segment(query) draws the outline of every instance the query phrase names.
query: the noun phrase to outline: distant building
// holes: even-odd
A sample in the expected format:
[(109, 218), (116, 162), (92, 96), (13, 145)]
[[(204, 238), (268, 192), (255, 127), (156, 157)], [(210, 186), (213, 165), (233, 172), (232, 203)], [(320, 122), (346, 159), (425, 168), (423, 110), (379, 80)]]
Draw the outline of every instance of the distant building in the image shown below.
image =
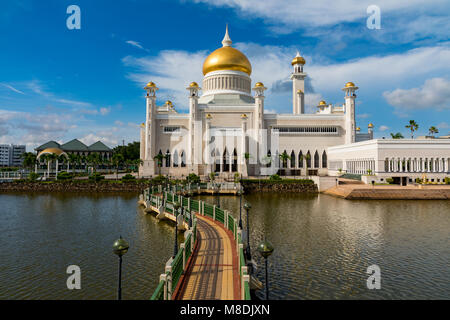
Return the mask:
[(64, 144), (60, 144), (54, 141), (50, 141), (36, 148), (35, 151), (39, 154), (47, 149), (59, 149), (68, 154), (74, 154), (82, 156), (87, 156), (92, 153), (96, 153), (100, 154), (101, 158), (107, 160), (111, 159), (113, 151), (107, 145), (100, 141), (97, 142), (89, 146), (86, 145), (77, 139), (74, 139)]
[(0, 145), (0, 166), (3, 167), (17, 167), (22, 166), (23, 161), (22, 154), (26, 152), (26, 146), (24, 145), (11, 145), (4, 144)]

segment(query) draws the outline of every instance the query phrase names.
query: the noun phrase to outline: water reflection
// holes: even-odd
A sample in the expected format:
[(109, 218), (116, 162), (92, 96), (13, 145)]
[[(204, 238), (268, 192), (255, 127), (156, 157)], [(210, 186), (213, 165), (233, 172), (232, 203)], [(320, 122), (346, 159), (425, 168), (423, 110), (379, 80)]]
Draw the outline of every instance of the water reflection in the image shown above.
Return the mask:
[[(252, 251), (259, 266), (263, 266), (263, 261), (256, 251), (256, 245), (266, 236), (276, 248), (269, 260), (272, 299), (411, 299), (450, 299), (450, 270), (448, 266), (450, 259), (450, 201), (348, 201), (324, 195), (255, 194), (244, 196), (252, 205), (250, 214)], [(137, 194), (104, 195), (74, 194), (9, 194), (0, 196), (0, 232), (2, 271), (0, 299), (116, 299), (117, 258), (112, 252), (112, 244), (121, 234), (130, 244), (130, 249), (124, 258), (123, 299), (148, 299), (156, 286), (165, 263), (173, 251), (174, 228), (172, 223), (158, 222), (154, 216), (145, 214), (136, 206)], [(66, 287), (66, 267), (71, 264), (80, 265), (82, 272), (82, 291), (69, 291)], [(382, 290), (374, 291), (366, 289), (367, 267), (373, 264), (380, 265), (382, 274)], [(230, 210), (236, 218), (239, 214), (239, 198), (230, 196), (220, 198), (221, 206)], [(264, 268), (259, 268), (257, 275), (264, 283)], [(202, 196), (209, 202), (216, 203), (215, 196)], [(243, 209), (243, 223), (246, 228), (245, 213)]]

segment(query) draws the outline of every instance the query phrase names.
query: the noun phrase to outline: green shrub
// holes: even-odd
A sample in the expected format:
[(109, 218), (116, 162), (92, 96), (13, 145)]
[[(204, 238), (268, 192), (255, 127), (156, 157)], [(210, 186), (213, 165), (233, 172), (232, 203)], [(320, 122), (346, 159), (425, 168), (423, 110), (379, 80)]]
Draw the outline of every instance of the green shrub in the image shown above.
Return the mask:
[(394, 183), (394, 179), (392, 178), (387, 178), (386, 181), (388, 184), (393, 184)]
[(123, 176), (121, 180), (125, 182), (127, 182), (136, 181), (136, 177), (134, 177), (134, 176), (130, 174), (125, 174), (127, 175)]
[(314, 181), (309, 179), (284, 179), (280, 180), (260, 179), (243, 179), (242, 178), (241, 183), (246, 184), (314, 184)]
[(153, 185), (157, 185), (161, 184), (166, 181), (166, 177), (162, 175), (157, 175), (159, 176), (154, 177), (151, 182)]
[(66, 181), (64, 180), (69, 180), (73, 179), (73, 175), (72, 173), (68, 173), (68, 172), (63, 171), (59, 173), (58, 172), (57, 179), (57, 180)]
[(450, 185), (450, 177), (446, 177), (444, 181), (445, 181), (445, 184)]
[(93, 181), (97, 182), (105, 179), (105, 177), (99, 173), (95, 173), (90, 176), (89, 175), (89, 180), (92, 181)]
[(416, 178), (415, 181), (417, 184), (422, 184), (422, 179), (418, 178)]
[(277, 174), (273, 174), (275, 175), (271, 175), (269, 179), (271, 181), (280, 181), (283, 179)]
[(39, 175), (37, 173), (33, 172), (31, 172), (28, 177), (28, 180), (32, 181), (36, 181), (38, 179)]
[(197, 175), (193, 173), (192, 173), (188, 175), (186, 179), (188, 183), (200, 183), (200, 177)]

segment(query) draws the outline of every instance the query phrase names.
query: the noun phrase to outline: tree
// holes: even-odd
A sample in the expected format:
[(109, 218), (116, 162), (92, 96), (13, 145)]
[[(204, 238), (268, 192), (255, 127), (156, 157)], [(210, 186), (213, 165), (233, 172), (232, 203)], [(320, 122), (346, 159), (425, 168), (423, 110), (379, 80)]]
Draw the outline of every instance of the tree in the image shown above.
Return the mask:
[(140, 142), (134, 142), (130, 143), (126, 146), (118, 146), (113, 149), (113, 153), (116, 154), (121, 154), (124, 158), (124, 160), (132, 160), (139, 159), (140, 157)]
[(435, 126), (431, 126), (429, 129), (429, 134), (434, 137), (435, 134), (439, 133), (439, 131)]
[(164, 156), (160, 153), (158, 154), (154, 157), (155, 162), (156, 161), (157, 161), (157, 165), (159, 169), (159, 175), (161, 175), (162, 159), (163, 161)]
[(411, 133), (411, 137), (413, 140), (414, 136), (414, 131), (417, 131), (419, 127), (419, 125), (414, 121), (416, 120), (410, 120), (409, 123), (409, 125), (407, 125), (404, 127), (410, 129)]
[(68, 172), (70, 172), (70, 165), (72, 164), (76, 164), (78, 156), (79, 155), (73, 154), (68, 154)]
[(402, 139), (405, 137), (399, 132), (398, 132), (394, 134), (392, 133), (390, 133), (390, 134), (393, 140), (394, 139)]
[(120, 153), (115, 153), (117, 154), (113, 154), (112, 158), (112, 162), (116, 169), (116, 179), (118, 179), (118, 171), (120, 164), (122, 164), (124, 162), (124, 158), (122, 154)]
[(279, 155), (280, 158), (283, 164), (283, 167), (287, 167), (287, 160), (291, 158), (286, 152), (285, 150), (283, 153)]
[(32, 169), (37, 162), (37, 158), (36, 154), (30, 152), (26, 152), (22, 154), (23, 161), (23, 165), (24, 167)]
[(143, 165), (144, 161), (141, 159), (136, 159), (135, 158), (134, 163), (137, 169), (138, 178), (139, 180), (139, 167)]

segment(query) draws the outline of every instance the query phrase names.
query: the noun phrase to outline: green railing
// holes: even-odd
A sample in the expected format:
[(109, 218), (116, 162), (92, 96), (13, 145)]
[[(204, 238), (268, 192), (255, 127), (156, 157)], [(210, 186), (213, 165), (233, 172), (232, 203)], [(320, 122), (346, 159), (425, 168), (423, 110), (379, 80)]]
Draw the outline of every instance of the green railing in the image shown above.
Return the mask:
[[(162, 190), (160, 186), (145, 190), (143, 196), (144, 200), (155, 206), (162, 204), (162, 197), (166, 198), (164, 211), (173, 214), (173, 203), (177, 201), (181, 203), (185, 212), (192, 216), (192, 228), (189, 229), (184, 243), (180, 247), (180, 249), (175, 257), (170, 259), (166, 264), (166, 272), (160, 276), (160, 281), (150, 300), (169, 300), (173, 298), (173, 293), (179, 282), (183, 273), (187, 266), (187, 261), (191, 255), (196, 244), (197, 238), (197, 221), (194, 211), (201, 215), (208, 216), (214, 220), (222, 223), (224, 227), (231, 232), (236, 243), (239, 262), (239, 271), (241, 286), (241, 298), (245, 300), (250, 300), (249, 276), (244, 255), (241, 233), (236, 220), (229, 212), (219, 207), (198, 200), (194, 200), (174, 193)], [(197, 185), (191, 185), (181, 189), (175, 188), (170, 189), (177, 192), (188, 191), (195, 187), (198, 188), (207, 188), (209, 184), (204, 183)], [(190, 217), (185, 215), (185, 221), (189, 222)], [(152, 194), (157, 193), (157, 195)]]

